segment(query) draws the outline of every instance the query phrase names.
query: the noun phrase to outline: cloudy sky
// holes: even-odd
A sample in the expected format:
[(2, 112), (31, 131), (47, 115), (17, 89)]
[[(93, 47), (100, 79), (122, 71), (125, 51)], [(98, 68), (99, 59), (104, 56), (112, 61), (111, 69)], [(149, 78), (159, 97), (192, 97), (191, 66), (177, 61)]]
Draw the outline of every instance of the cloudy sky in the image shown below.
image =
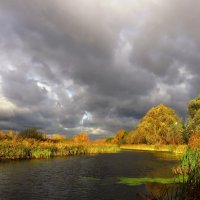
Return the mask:
[(187, 101), (197, 95), (200, 91), (200, 11), (200, 1), (194, 0), (58, 0), (0, 0), (0, 129), (20, 129), (28, 127), (37, 127), (50, 133), (57, 132), (70, 135), (82, 131), (87, 131), (94, 137), (102, 137), (111, 135), (120, 128), (133, 129), (138, 120), (153, 106), (163, 103), (175, 109), (181, 117), (185, 118)]

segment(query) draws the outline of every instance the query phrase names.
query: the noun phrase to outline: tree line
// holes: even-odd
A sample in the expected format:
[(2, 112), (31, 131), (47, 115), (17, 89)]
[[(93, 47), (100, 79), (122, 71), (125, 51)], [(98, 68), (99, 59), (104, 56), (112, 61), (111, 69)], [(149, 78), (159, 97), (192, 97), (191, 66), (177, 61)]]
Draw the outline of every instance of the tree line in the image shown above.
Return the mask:
[(134, 130), (127, 131), (122, 129), (117, 131), (114, 137), (107, 140), (108, 142), (120, 144), (172, 144), (176, 145), (181, 144), (186, 144), (188, 143), (195, 146), (200, 146), (200, 95), (193, 99), (188, 102), (188, 117), (186, 123), (184, 124), (183, 120), (179, 117), (175, 110), (162, 104), (156, 106), (150, 109), (146, 114), (139, 122)]

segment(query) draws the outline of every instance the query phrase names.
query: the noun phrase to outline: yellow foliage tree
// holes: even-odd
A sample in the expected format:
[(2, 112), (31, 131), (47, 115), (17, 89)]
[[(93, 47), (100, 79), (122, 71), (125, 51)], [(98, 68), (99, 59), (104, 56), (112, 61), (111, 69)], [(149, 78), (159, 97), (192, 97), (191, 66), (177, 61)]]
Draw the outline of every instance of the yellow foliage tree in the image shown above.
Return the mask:
[(113, 139), (113, 143), (121, 144), (126, 143), (125, 138), (127, 134), (127, 132), (125, 130), (121, 129), (122, 130), (118, 130), (116, 133), (116, 134)]
[(137, 143), (158, 144), (179, 144), (183, 143), (183, 135), (182, 137), (183, 129), (183, 125), (182, 121), (175, 112), (174, 110), (162, 104), (159, 105), (150, 109), (147, 113), (141, 120), (137, 126), (135, 131), (131, 132), (131, 136), (127, 136), (131, 139), (131, 143)]
[(189, 116), (187, 120), (187, 123), (185, 131), (185, 140), (188, 141), (192, 134), (200, 131), (200, 95), (198, 96), (197, 97), (193, 99), (188, 102), (188, 110)]

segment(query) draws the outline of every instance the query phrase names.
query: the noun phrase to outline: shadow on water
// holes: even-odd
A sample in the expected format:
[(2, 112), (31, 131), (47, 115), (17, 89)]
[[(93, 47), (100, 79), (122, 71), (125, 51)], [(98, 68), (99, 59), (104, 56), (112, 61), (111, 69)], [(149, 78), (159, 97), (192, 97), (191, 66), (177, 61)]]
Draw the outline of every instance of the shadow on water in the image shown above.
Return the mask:
[[(171, 168), (177, 164), (177, 158), (173, 154), (160, 152), (123, 151), (116, 154), (101, 154), (93, 156), (79, 156), (63, 158), (58, 158), (46, 160), (34, 160), (18, 161), (0, 162), (0, 200), (18, 199), (22, 200), (33, 199), (41, 200), (46, 199), (75, 200), (79, 199), (88, 200), (131, 200), (136, 199), (136, 193), (143, 193), (150, 192), (158, 188), (159, 183), (152, 183), (152, 181), (147, 181), (140, 179), (145, 177), (154, 178), (161, 178), (167, 180), (171, 180), (172, 176)], [(139, 178), (142, 183), (134, 186), (127, 185), (126, 183), (122, 184), (119, 183), (120, 177), (131, 178)]]

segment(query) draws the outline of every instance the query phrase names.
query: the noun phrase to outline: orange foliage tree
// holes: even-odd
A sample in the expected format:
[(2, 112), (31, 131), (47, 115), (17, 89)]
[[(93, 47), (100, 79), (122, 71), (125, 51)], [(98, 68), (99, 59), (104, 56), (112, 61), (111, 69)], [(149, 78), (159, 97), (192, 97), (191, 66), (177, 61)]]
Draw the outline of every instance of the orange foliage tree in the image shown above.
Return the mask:
[(188, 145), (190, 146), (188, 147), (195, 148), (200, 148), (200, 130), (199, 132), (193, 133), (190, 138), (189, 141)]
[(89, 141), (89, 137), (88, 133), (79, 133), (79, 134), (74, 136), (72, 139), (73, 141), (78, 143), (81, 142), (88, 142)]

